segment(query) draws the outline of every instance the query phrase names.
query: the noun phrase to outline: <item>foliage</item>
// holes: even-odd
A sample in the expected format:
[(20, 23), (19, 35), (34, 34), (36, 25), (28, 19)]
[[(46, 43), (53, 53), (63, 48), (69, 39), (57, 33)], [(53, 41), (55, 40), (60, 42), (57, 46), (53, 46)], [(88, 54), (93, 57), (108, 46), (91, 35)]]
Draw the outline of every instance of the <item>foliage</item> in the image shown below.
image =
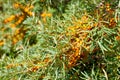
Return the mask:
[(1, 4), (0, 9), (0, 37), (1, 35), (0, 42), (0, 79), (3, 80), (28, 80), (26, 79), (33, 80), (119, 80), (120, 78), (120, 62), (119, 64), (120, 58), (120, 20), (120, 0), (90, 0), (92, 1), (86, 0), (19, 0), (1, 0), (0, 3)]

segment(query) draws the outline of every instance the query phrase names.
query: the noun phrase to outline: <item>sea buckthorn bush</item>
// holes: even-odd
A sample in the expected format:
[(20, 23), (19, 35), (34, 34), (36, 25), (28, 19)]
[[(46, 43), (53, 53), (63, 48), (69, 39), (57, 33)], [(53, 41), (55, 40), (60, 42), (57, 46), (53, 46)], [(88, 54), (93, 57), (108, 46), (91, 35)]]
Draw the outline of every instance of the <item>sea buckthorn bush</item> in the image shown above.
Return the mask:
[(93, 1), (87, 0), (1, 0), (0, 3), (0, 43), (0, 80), (58, 80), (119, 80), (120, 78), (120, 20), (120, 0), (91, 0)]

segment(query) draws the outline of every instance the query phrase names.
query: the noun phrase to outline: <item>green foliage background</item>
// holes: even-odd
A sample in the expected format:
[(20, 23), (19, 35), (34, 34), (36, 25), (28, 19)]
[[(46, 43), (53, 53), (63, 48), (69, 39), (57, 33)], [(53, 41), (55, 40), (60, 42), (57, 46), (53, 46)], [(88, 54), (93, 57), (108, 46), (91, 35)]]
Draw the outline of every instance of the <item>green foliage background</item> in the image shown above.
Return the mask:
[[(120, 78), (120, 39), (116, 41), (116, 36), (120, 36), (120, 1), (118, 0), (84, 0), (0, 0), (0, 40), (5, 40), (6, 43), (4, 45), (0, 46), (0, 80), (119, 80)], [(64, 47), (65, 49), (71, 46), (70, 40), (71, 40), (73, 36), (67, 36), (66, 33), (69, 32), (67, 29), (70, 25), (71, 26), (74, 21), (70, 18), (72, 17), (81, 18), (84, 13), (88, 13), (89, 17), (95, 20), (94, 21), (89, 23), (100, 22), (98, 18), (105, 13), (106, 14), (110, 14), (103, 11), (105, 10), (100, 9), (102, 12), (98, 15), (94, 13), (94, 10), (99, 7), (100, 4), (105, 3), (110, 3), (115, 12), (111, 15), (114, 17), (118, 16), (118, 19), (116, 23), (116, 26), (112, 28), (107, 27), (104, 25), (99, 26), (101, 27), (94, 27), (96, 28), (89, 30), (85, 31), (89, 33), (88, 34), (84, 43), (90, 45), (90, 50), (88, 56), (89, 56), (87, 62), (83, 62), (80, 60), (77, 61), (77, 66), (73, 66), (72, 68), (66, 68), (67, 61), (66, 56), (63, 51)], [(13, 15), (17, 14), (22, 12), (22, 10), (13, 8), (13, 4), (18, 2), (24, 6), (28, 4), (34, 6), (32, 10), (31, 11), (35, 14), (31, 16), (28, 16), (23, 20), (21, 24), (17, 25), (17, 28), (25, 27), (23, 28), (28, 29), (23, 39), (19, 41), (14, 45), (13, 45), (11, 40), (4, 37), (7, 33), (8, 34), (13, 38), (15, 38), (11, 36), (15, 33), (14, 29), (10, 28), (10, 24), (5, 24), (3, 21), (10, 16)], [(41, 14), (45, 12), (45, 11), (51, 13), (52, 15), (51, 17), (47, 17), (46, 19), (46, 23), (44, 23), (43, 18), (42, 20)], [(47, 56), (50, 61), (51, 62), (42, 63)], [(87, 38), (91, 38), (91, 42), (87, 43)], [(97, 47), (100, 49), (95, 52), (92, 51)], [(43, 66), (43, 67), (36, 68), (36, 66)], [(2, 31), (3, 28), (5, 28), (5, 31)], [(61, 59), (60, 60), (61, 54), (63, 59)], [(10, 23), (14, 23), (16, 21), (14, 21)], [(105, 37), (104, 34), (108, 34)]]

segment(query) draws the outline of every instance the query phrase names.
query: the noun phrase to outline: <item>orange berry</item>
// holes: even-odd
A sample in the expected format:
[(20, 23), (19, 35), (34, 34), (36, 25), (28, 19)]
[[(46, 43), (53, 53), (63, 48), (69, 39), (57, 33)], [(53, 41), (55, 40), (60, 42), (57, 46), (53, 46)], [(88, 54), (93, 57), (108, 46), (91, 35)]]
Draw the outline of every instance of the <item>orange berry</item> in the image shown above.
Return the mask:
[(4, 40), (1, 40), (0, 42), (0, 46), (3, 46), (4, 44)]
[(34, 66), (31, 70), (34, 72), (35, 72), (41, 67), (39, 66)]
[(14, 28), (16, 27), (16, 24), (11, 24), (11, 27)]
[(20, 4), (19, 3), (15, 3), (14, 5), (13, 3), (13, 7), (16, 9), (20, 7)]
[(15, 19), (16, 17), (16, 15), (11, 15), (11, 16), (3, 21), (5, 23), (7, 23)]
[(114, 18), (111, 18), (110, 20), (109, 27), (115, 27), (116, 26), (116, 22)]
[(110, 4), (108, 2), (106, 5), (106, 8), (110, 8)]
[(26, 13), (30, 16), (33, 16), (35, 14), (32, 12), (28, 12)]
[(116, 40), (119, 41), (120, 41), (120, 36), (116, 36)]
[(5, 67), (8, 69), (9, 69), (15, 66), (12, 64), (10, 64)]
[(14, 44), (16, 44), (18, 42), (18, 38), (17, 40), (14, 36), (12, 42)]

